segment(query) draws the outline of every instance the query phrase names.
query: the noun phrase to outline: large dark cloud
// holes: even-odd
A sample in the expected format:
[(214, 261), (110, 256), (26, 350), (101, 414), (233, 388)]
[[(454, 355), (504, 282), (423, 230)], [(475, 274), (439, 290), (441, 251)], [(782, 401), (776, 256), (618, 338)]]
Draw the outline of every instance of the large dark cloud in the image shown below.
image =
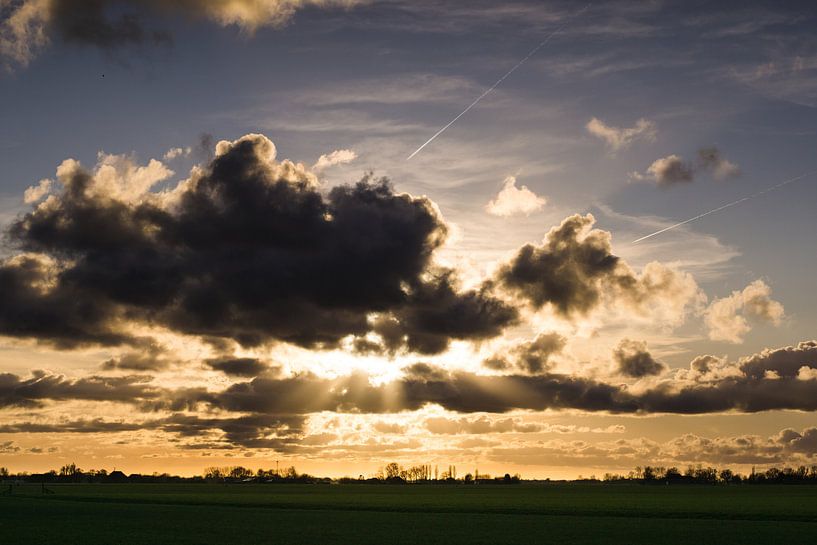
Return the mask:
[(549, 303), (561, 314), (585, 313), (595, 306), (599, 300), (600, 280), (614, 275), (619, 263), (619, 258), (611, 254), (609, 234), (597, 230), (589, 231), (594, 221), (592, 216), (573, 215), (565, 219), (561, 225), (550, 230), (541, 246), (527, 244), (521, 248), (513, 259), (498, 271), (497, 278), (502, 285), (526, 299), (537, 309)]
[[(444, 241), (447, 228), (430, 200), (396, 193), (387, 181), (368, 178), (354, 185), (335, 187), (325, 196), (309, 173), (289, 162), (275, 162), (275, 146), (262, 135), (249, 135), (232, 143), (222, 142), (212, 162), (173, 192), (134, 194), (125, 179), (117, 191), (111, 191), (103, 179), (67, 160), (57, 172), (64, 189), (13, 224), (8, 236), (24, 253), (0, 263), (0, 334), (38, 338), (64, 345), (87, 343), (118, 344), (129, 340), (122, 325), (131, 322), (161, 325), (182, 333), (229, 339), (251, 346), (278, 339), (310, 347), (335, 346), (343, 337), (381, 331), (382, 344), (392, 351), (403, 345), (425, 354), (444, 350), (451, 339), (478, 339), (495, 335), (516, 319), (516, 311), (483, 289), (460, 292), (452, 272), (433, 268), (431, 255)], [(387, 333), (378, 324), (393, 322)]]
[(683, 314), (685, 307), (697, 297), (698, 287), (691, 278), (655, 262), (648, 264), (640, 274), (635, 273), (626, 262), (612, 253), (611, 236), (609, 232), (593, 228), (596, 219), (590, 214), (584, 216), (577, 214), (565, 218), (560, 225), (550, 229), (541, 245), (525, 244), (509, 262), (502, 265), (496, 273), (495, 282), (537, 309), (548, 306), (558, 314), (568, 317), (587, 314), (601, 303), (603, 294), (608, 300), (641, 312), (648, 306), (654, 311), (665, 306), (671, 314)]

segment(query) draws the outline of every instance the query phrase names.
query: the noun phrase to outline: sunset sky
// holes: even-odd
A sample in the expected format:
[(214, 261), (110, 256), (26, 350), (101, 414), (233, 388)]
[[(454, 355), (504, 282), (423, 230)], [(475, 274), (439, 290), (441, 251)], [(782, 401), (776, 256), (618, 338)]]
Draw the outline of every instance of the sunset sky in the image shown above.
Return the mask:
[[(811, 2), (602, 1), (594, 2), (391, 0), (0, 0), (0, 464), (14, 471), (44, 471), (73, 461), (83, 468), (198, 475), (206, 465), (274, 467), (276, 462), (323, 476), (370, 475), (389, 462), (558, 478), (628, 471), (638, 465), (756, 467), (817, 464), (817, 154), (817, 7)], [(483, 94), (483, 98), (409, 160), (412, 153)], [(634, 240), (729, 204), (713, 213), (640, 242)]]

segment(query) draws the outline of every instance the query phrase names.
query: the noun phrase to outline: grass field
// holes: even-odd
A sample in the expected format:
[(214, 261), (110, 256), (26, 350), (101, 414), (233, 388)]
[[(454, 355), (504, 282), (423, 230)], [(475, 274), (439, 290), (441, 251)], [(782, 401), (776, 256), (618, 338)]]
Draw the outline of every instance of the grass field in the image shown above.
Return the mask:
[(817, 486), (668, 486), (567, 484), (500, 486), (229, 485), (163, 484), (91, 485), (50, 485), (56, 494), (42, 496), (39, 486), (25, 485), (15, 489), (12, 496), (0, 496), (0, 543), (19, 544), (275, 544), (411, 544), (505, 544), (516, 543), (691, 544), (714, 543), (721, 545), (758, 543), (817, 544)]

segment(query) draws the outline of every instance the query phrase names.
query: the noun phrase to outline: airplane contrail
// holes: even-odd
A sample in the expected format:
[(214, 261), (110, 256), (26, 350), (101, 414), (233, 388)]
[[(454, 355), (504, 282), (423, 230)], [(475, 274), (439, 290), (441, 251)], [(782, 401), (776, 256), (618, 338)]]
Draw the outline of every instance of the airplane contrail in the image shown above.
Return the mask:
[(566, 27), (569, 22), (584, 13), (593, 4), (588, 4), (569, 19), (550, 34), (534, 48), (530, 52), (486, 90), (461, 112), (448, 123), (440, 129), (417, 149), (408, 156), (406, 160), (410, 160), (476, 105), (484, 98), (499, 86), (502, 82), (550, 41), (550, 39)]
[(737, 200), (723, 205), (688, 219), (634, 240), (631, 244), (635, 244), (668, 231), (697, 220), (709, 215), (744, 202), (755, 198), (775, 190), (809, 176), (817, 173), (817, 170), (813, 170), (786, 180), (780, 183), (753, 194), (741, 198)]

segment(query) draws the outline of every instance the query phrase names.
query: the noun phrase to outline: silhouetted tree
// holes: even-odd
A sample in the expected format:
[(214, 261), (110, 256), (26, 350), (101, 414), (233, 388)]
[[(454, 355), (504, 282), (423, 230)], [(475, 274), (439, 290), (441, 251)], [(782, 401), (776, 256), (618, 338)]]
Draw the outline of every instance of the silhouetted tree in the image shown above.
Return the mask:
[(399, 465), (395, 462), (391, 462), (385, 466), (385, 475), (386, 479), (395, 479), (400, 477), (400, 473), (401, 469)]

